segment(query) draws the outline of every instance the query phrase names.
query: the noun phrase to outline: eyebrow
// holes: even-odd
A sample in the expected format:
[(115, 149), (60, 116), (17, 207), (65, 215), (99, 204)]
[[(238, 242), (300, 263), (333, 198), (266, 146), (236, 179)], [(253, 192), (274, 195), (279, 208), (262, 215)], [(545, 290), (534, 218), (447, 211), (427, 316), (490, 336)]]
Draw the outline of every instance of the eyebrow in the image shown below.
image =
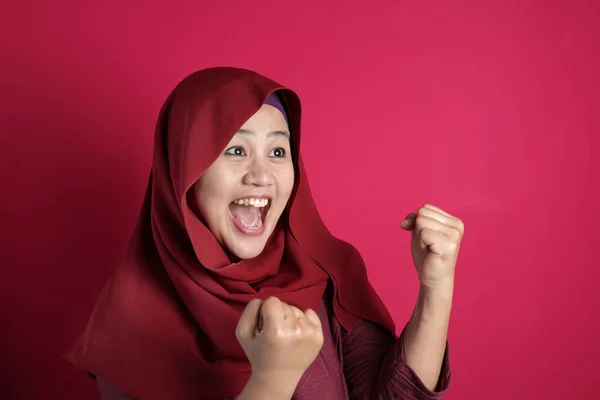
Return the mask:
[[(277, 131), (272, 131), (267, 134), (267, 137), (282, 136), (283, 136), (288, 139), (290, 138), (290, 134), (289, 131), (275, 130)], [(255, 132), (251, 130), (245, 129), (241, 129), (237, 131), (237, 133), (244, 134), (255, 135)]]

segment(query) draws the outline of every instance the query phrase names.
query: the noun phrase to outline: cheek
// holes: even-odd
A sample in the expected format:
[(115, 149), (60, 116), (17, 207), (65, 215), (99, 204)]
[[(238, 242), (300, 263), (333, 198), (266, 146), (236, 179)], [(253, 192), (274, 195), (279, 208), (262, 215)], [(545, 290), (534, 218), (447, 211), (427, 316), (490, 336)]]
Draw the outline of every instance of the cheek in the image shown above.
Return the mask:
[(193, 187), (193, 194), (192, 198), (193, 204), (190, 204), (194, 211), (201, 220), (206, 223), (208, 218), (210, 217), (208, 211), (210, 208), (210, 198), (206, 195), (211, 192), (206, 189), (206, 181), (199, 180)]
[(217, 173), (219, 171), (214, 171), (208, 170), (199, 180), (195, 185), (196, 199), (197, 206), (203, 215), (204, 218), (210, 218), (212, 213), (220, 208), (226, 196), (229, 182)]
[(286, 196), (285, 200), (287, 201), (293, 189), (294, 185), (294, 181), (295, 177), (293, 164), (290, 163), (287, 168), (283, 169), (279, 180), (281, 191), (281, 195)]

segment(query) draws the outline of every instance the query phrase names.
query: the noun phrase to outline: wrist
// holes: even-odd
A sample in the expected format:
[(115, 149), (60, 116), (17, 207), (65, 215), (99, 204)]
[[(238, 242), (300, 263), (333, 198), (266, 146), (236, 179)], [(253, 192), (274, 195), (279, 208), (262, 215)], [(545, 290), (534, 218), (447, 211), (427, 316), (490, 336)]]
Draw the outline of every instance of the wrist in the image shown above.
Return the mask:
[(419, 295), (423, 297), (427, 297), (429, 299), (441, 301), (447, 299), (451, 300), (454, 292), (454, 279), (448, 279), (432, 282), (425, 283), (421, 282), (419, 288)]
[(413, 317), (419, 321), (434, 324), (440, 324), (447, 325), (448, 323), (451, 311), (453, 298), (453, 282), (445, 282), (434, 286), (421, 285)]

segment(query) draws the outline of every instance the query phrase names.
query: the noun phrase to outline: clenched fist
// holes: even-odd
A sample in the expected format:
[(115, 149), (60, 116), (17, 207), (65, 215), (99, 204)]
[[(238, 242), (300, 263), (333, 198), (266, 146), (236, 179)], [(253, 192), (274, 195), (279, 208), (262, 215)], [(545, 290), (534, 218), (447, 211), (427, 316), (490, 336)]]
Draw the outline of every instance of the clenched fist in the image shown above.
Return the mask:
[(263, 301), (255, 299), (249, 302), (239, 321), (236, 331), (236, 336), (252, 365), (252, 378), (259, 377), (263, 381), (295, 387), (306, 370), (313, 363), (324, 342), (321, 323), (316, 313), (309, 309), (304, 312), (279, 300), (275, 296)]
[(444, 283), (453, 282), (456, 264), (461, 243), (464, 233), (464, 225), (461, 220), (439, 208), (432, 205), (426, 204), (415, 213), (409, 214), (401, 224), (402, 228), (412, 232), (411, 253), (421, 283), (427, 287), (433, 288), (443, 286)]

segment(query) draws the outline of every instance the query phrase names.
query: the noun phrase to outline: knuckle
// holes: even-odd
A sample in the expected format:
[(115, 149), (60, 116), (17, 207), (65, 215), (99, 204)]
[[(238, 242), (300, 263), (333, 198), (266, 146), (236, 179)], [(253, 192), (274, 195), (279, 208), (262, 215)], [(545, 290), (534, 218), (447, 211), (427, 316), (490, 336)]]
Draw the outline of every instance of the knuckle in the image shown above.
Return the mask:
[(317, 326), (313, 328), (315, 331), (317, 336), (322, 340), (324, 336), (322, 328), (319, 324), (318, 326)]
[(263, 311), (269, 312), (282, 303), (275, 297), (269, 297), (268, 299), (263, 302), (262, 307)]
[(246, 309), (250, 308), (256, 305), (258, 303), (259, 305), (261, 301), (258, 299), (251, 299), (246, 306)]
[(460, 239), (461, 235), (461, 232), (457, 229), (451, 229), (450, 231), (450, 235), (452, 239), (456, 240)]
[(324, 342), (324, 335), (319, 330), (314, 336), (314, 341), (315, 343), (319, 348), (323, 346)]
[(458, 247), (458, 243), (454, 241), (450, 241), (448, 244), (448, 250), (450, 253), (454, 253), (457, 249)]
[(308, 323), (307, 322), (304, 318), (298, 318), (296, 321), (299, 328), (302, 332), (308, 331), (309, 327)]
[(235, 332), (235, 335), (239, 342), (245, 339), (242, 329), (238, 326), (238, 327)]
[(306, 317), (308, 321), (315, 325), (320, 325), (321, 323), (319, 316), (317, 315), (315, 311), (311, 309), (307, 309), (304, 314)]

